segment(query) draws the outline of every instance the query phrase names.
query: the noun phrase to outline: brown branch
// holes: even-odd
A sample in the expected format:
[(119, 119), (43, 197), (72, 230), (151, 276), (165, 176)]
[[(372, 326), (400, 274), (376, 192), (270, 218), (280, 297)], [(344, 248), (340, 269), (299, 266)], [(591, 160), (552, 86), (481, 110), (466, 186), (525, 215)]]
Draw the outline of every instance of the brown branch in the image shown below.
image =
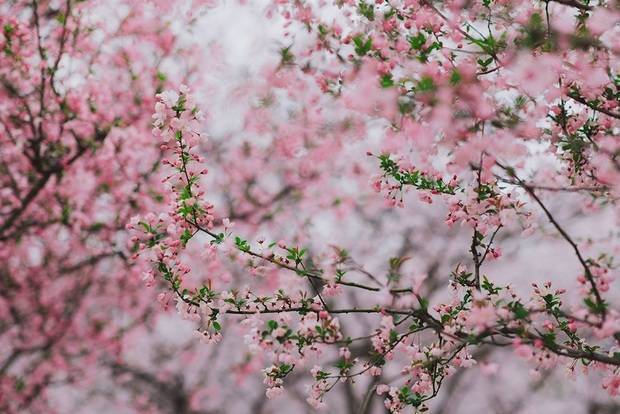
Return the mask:
[(590, 284), (591, 285), (591, 289), (602, 312), (603, 320), (606, 316), (605, 303), (601, 296), (587, 261), (582, 255), (580, 249), (568, 234), (556, 220), (548, 209), (532, 188), (517, 176), (513, 168), (505, 166), (496, 161), (497, 165), (504, 170), (518, 182), (521, 187), (525, 189), (528, 194), (533, 198), (543, 211), (550, 222), (556, 229), (564, 239), (573, 249), (578, 259), (584, 270), (585, 276)]
[(617, 119), (620, 119), (620, 113), (613, 112), (607, 109), (596, 106), (586, 100), (586, 99), (575, 93), (569, 93), (568, 96), (572, 99), (594, 110)]
[(561, 4), (579, 9), (579, 10), (588, 11), (592, 10), (592, 7), (579, 2), (575, 0), (548, 0), (544, 2), (550, 2), (548, 1), (555, 2)]

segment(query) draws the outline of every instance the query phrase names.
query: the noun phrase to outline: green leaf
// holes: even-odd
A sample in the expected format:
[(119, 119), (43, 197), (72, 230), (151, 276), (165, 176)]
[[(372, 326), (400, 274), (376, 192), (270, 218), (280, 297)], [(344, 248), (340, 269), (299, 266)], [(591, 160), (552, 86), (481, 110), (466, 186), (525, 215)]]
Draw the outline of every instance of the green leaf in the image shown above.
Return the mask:
[(421, 50), (422, 46), (424, 45), (426, 41), (426, 37), (423, 32), (419, 31), (416, 36), (409, 36), (408, 39), (411, 48), (417, 50)]
[(353, 40), (355, 47), (355, 52), (360, 56), (365, 56), (372, 48), (372, 38), (369, 36), (366, 40), (362, 35), (358, 35), (353, 38)]
[(450, 80), (450, 84), (454, 86), (460, 83), (462, 79), (462, 78), (459, 72), (455, 69), (454, 69), (451, 74)]
[(141, 221), (141, 222), (137, 223), (140, 225), (144, 228), (146, 232), (151, 233), (155, 233), (155, 231), (150, 225), (146, 223)]
[(61, 223), (65, 225), (69, 225), (70, 218), (72, 210), (70, 205), (68, 204), (64, 204), (62, 208), (61, 219)]
[(219, 244), (223, 243), (225, 235), (224, 233), (218, 233), (220, 234), (215, 235), (214, 239), (209, 243), (211, 244)]
[(549, 348), (553, 349), (555, 346), (556, 334), (552, 332), (548, 333), (546, 333), (541, 335), (544, 344)]
[(380, 83), (383, 88), (388, 88), (394, 86), (395, 83), (391, 74), (386, 74), (382, 76), (380, 80)]
[(162, 72), (161, 71), (157, 71), (156, 76), (158, 81), (159, 80), (161, 82), (165, 82), (167, 80), (167, 76)]
[(542, 297), (545, 302), (547, 309), (551, 310), (559, 306), (560, 302), (560, 300), (558, 297), (551, 294), (548, 294)]
[(241, 239), (240, 237), (236, 236), (235, 239), (235, 244), (238, 249), (244, 252), (248, 252), (250, 251), (250, 247), (249, 243), (245, 240)]
[(292, 371), (293, 367), (292, 365), (283, 363), (279, 365), (279, 371), (282, 378)]
[(597, 314), (601, 314), (605, 311), (607, 307), (607, 303), (604, 302), (600, 303), (588, 297), (584, 299), (584, 303), (593, 313)]
[(428, 92), (436, 90), (436, 86), (432, 78), (427, 76), (423, 76), (417, 84), (416, 91), (421, 92)]
[(514, 302), (509, 306), (512, 311), (514, 314), (515, 318), (519, 320), (523, 320), (527, 318), (529, 315), (529, 311), (519, 302)]
[(292, 46), (290, 46), (280, 49), (280, 51), (281, 65), (285, 66), (287, 65), (291, 65), (295, 62), (295, 57), (290, 50)]
[(184, 247), (192, 237), (192, 233), (187, 229), (186, 228), (180, 237), (182, 243)]
[(5, 37), (10, 38), (10, 37), (13, 33), (15, 29), (11, 24), (6, 24), (3, 26), (3, 30)]
[(392, 345), (398, 341), (398, 332), (395, 330), (390, 330), (389, 337), (389, 341), (390, 345)]
[(500, 287), (495, 286), (492, 282), (490, 282), (486, 276), (483, 276), (483, 282), (481, 283), (481, 287), (489, 293), (490, 295), (494, 295), (498, 293), (503, 289)]
[(352, 361), (347, 361), (346, 359), (342, 358), (335, 364), (335, 367), (342, 371), (350, 369), (353, 365)]
[(17, 378), (15, 381), (14, 387), (15, 391), (19, 392), (23, 390), (24, 389), (26, 385), (25, 381), (21, 378)]
[(363, 16), (367, 18), (368, 20), (373, 21), (375, 17), (374, 12), (374, 6), (373, 4), (369, 4), (363, 1), (360, 1), (358, 5), (358, 13)]

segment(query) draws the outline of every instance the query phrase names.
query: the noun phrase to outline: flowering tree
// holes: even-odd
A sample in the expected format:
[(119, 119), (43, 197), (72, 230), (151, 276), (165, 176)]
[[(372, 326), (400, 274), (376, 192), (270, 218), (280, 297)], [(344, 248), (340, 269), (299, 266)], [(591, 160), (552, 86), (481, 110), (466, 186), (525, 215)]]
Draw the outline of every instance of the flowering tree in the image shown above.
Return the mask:
[[(237, 410), (239, 381), (261, 370), (266, 389), (240, 399), (249, 412), (259, 412), (268, 399), (295, 394), (298, 383), (310, 380), (304, 404), (323, 409), (330, 395), (345, 389), (342, 404), (351, 413), (377, 409), (376, 394), (390, 412), (450, 410), (449, 395), (470, 366), (489, 376), (510, 366), (489, 357), (505, 348), (530, 367), (535, 380), (543, 381), (556, 367), (605, 389), (612, 397), (620, 393), (620, 316), (613, 290), (616, 206), (620, 168), (618, 164), (618, 91), (619, 5), (614, 1), (398, 1), (274, 2), (261, 6), (283, 45), (251, 72), (228, 82), (227, 51), (212, 43), (204, 59), (181, 48), (174, 23), (191, 24), (167, 3), (68, 2), (10, 2), (4, 9), (2, 47), (2, 220), (0, 228), (3, 261), (0, 339), (7, 356), (0, 360), (2, 410), (10, 412), (51, 410), (45, 391), (59, 384), (74, 384), (86, 374), (105, 383), (102, 389), (139, 412), (204, 412)], [(167, 338), (160, 309), (174, 308), (194, 325), (196, 338), (157, 352), (154, 344)], [(531, 272), (533, 259), (546, 261), (558, 276)], [(154, 349), (139, 366), (131, 360), (135, 347)], [(554, 243), (553, 257), (535, 250), (545, 242)], [(193, 14), (204, 2), (180, 2)], [(222, 128), (228, 110), (242, 116)], [(223, 385), (213, 392), (213, 377)]]
[[(129, 264), (123, 227), (132, 215), (155, 208), (158, 187), (152, 181), (162, 152), (150, 136), (149, 120), (155, 94), (166, 84), (162, 67), (171, 54), (182, 56), (173, 35), (153, 9), (100, 2), (66, 1), (11, 1), (0, 4), (0, 184), (0, 254), (2, 266), (0, 278), (0, 412), (50, 412), (47, 389), (53, 385), (78, 383), (93, 373), (94, 361), (119, 355), (122, 335), (144, 321), (155, 307), (141, 292), (140, 269)], [(183, 69), (178, 65), (176, 72), (183, 80)]]
[[(275, 157), (289, 158), (296, 167), (286, 183), (307, 194), (327, 188), (313, 188), (310, 177), (343, 171), (338, 159), (365, 148), (378, 171), (371, 183), (390, 206), (406, 208), (406, 192), (416, 191), (425, 202), (446, 205), (446, 225), (462, 224), (471, 230), (470, 242), (462, 248), (470, 254), (470, 264), (461, 263), (453, 269), (447, 298), (432, 304), (424, 293), (424, 274), (401, 276), (396, 270), (383, 278), (364, 269), (345, 247), (307, 241), (291, 224), (281, 240), (268, 235), (247, 240), (226, 217), (220, 221), (202, 185), (208, 168), (199, 150), (202, 114), (186, 87), (160, 95), (154, 117), (155, 133), (163, 143), (171, 173), (165, 178), (173, 195), (167, 211), (133, 220), (138, 248), (149, 251), (153, 269), (148, 280), (165, 279), (169, 291), (160, 295), (162, 301), (176, 300), (179, 313), (197, 322), (197, 334), (207, 343), (219, 342), (231, 314), (248, 324), (247, 342), (270, 356), (264, 372), (268, 398), (284, 392), (286, 378), (318, 356), (319, 362), (310, 371), (314, 381), (307, 401), (316, 408), (323, 408), (325, 395), (340, 382), (354, 381), (358, 376), (378, 376), (393, 363), (401, 374), (390, 383), (379, 381), (375, 387), (392, 413), (411, 407), (424, 411), (427, 402), (439, 394), (443, 380), (476, 363), (471, 354), (481, 345), (512, 346), (516, 354), (530, 362), (538, 374), (561, 364), (572, 372), (602, 371), (602, 386), (612, 395), (618, 394), (617, 313), (607, 295), (612, 279), (613, 255), (590, 240), (587, 247), (574, 238), (548, 204), (548, 193), (570, 196), (589, 210), (613, 206), (617, 174), (615, 132), (617, 125), (617, 12), (613, 4), (597, 6), (578, 2), (445, 2), (337, 3), (338, 10), (301, 3), (275, 5), (271, 12), (287, 21), (290, 38), (305, 30), (306, 36), (281, 50), (281, 61), (267, 73), (268, 96), (250, 114), (260, 133), (278, 100), (293, 108), (285, 126), (277, 125)], [(556, 232), (580, 263), (574, 295), (541, 280), (529, 295), (523, 295), (484, 269), (486, 262), (502, 256), (496, 240), (505, 231), (524, 238), (543, 230)], [(342, 333), (341, 319), (356, 313), (377, 314), (375, 327), (356, 338)], [(223, 260), (234, 260), (252, 276), (241, 289), (230, 285), (220, 270)], [(371, 343), (370, 358), (362, 362), (350, 352), (357, 341)], [(331, 349), (340, 350), (335, 366), (322, 366), (320, 355)], [(195, 249), (202, 250), (208, 271), (188, 258)], [(357, 306), (342, 297), (349, 290), (364, 294)], [(398, 269), (405, 258), (392, 258), (390, 267)], [(378, 129), (376, 141), (370, 138), (370, 122)], [(265, 279), (278, 279), (273, 287)]]

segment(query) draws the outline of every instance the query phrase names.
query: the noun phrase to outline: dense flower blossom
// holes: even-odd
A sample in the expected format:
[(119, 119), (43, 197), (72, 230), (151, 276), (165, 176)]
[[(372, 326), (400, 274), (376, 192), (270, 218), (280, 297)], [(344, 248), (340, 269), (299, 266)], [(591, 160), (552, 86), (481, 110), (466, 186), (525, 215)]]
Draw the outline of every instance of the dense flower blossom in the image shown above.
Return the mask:
[[(378, 300), (364, 312), (383, 312), (380, 326), (369, 338), (375, 355), (357, 371), (347, 355), (334, 373), (315, 366), (308, 401), (315, 409), (324, 407), (324, 395), (339, 382), (362, 374), (381, 375), (383, 365), (402, 352), (413, 357), (403, 370), (407, 386), (389, 389), (386, 407), (396, 413), (408, 405), (418, 408), (436, 395), (442, 379), (475, 362), (466, 351), (475, 344), (501, 335), (511, 339), (516, 353), (534, 364), (536, 371), (553, 369), (559, 361), (588, 356), (615, 371), (615, 359), (595, 350), (577, 335), (590, 328), (600, 340), (619, 332), (603, 295), (609, 291), (609, 268), (602, 260), (588, 259), (552, 215), (539, 194), (546, 185), (530, 184), (522, 176), (523, 163), (535, 150), (527, 141), (548, 139), (549, 154), (565, 164), (558, 168), (558, 180), (566, 175), (580, 187), (592, 187), (589, 194), (605, 194), (609, 185), (596, 182), (597, 168), (587, 160), (598, 147), (585, 144), (575, 147), (575, 140), (597, 141), (596, 133), (614, 125), (614, 113), (602, 112), (594, 118), (584, 116), (587, 110), (602, 108), (598, 97), (616, 90), (607, 67), (587, 64), (589, 54), (600, 56), (603, 62), (612, 62), (615, 51), (570, 47), (563, 56), (551, 52), (571, 30), (565, 21), (554, 39), (541, 11), (534, 7), (527, 11), (517, 5), (487, 2), (469, 9), (448, 4), (443, 12), (430, 2), (360, 4), (354, 7), (364, 24), (351, 20), (350, 33), (323, 24), (317, 8), (284, 4), (275, 8), (291, 23), (305, 25), (316, 38), (317, 50), (285, 49), (271, 87), (288, 91), (290, 99), (308, 99), (310, 85), (296, 91), (288, 85), (303, 84), (304, 74), (288, 63), (305, 61), (313, 75), (325, 71), (318, 84), (321, 93), (334, 94), (350, 118), (386, 120), (394, 125), (377, 155), (372, 148), (367, 154), (378, 159), (383, 174), (370, 180), (375, 191), (385, 193), (388, 206), (405, 207), (404, 191), (418, 190), (422, 200), (431, 203), (440, 198), (450, 207), (446, 224), (465, 223), (473, 233), (470, 250), (473, 257), (473, 272), (459, 266), (453, 273), (453, 300), (434, 306), (439, 315), (428, 313), (428, 303), (422, 292), (425, 277), (415, 277), (412, 289), (386, 285), (375, 288), (348, 279), (343, 266), (349, 259), (343, 251), (328, 275), (318, 267), (321, 257), (307, 261), (308, 250), (282, 239), (256, 251), (254, 243), (226, 232), (220, 234), (212, 228), (216, 219), (209, 205), (194, 198), (198, 182), (187, 166), (200, 158), (191, 150), (196, 136), (183, 120), (195, 112), (193, 105), (185, 106), (187, 90), (162, 94), (156, 108), (155, 125), (166, 144), (176, 135), (178, 160), (168, 162), (177, 168), (176, 202), (171, 213), (180, 227), (163, 235), (155, 245), (164, 249), (156, 261), (172, 288), (189, 307), (206, 304), (219, 334), (219, 314), (301, 312), (298, 327), (289, 318), (283, 326), (276, 320), (267, 321), (267, 331), (257, 327), (251, 341), (271, 353), (275, 364), (265, 372), (270, 398), (280, 394), (284, 379), (295, 367), (295, 359), (305, 360), (307, 350), (320, 354), (323, 344), (336, 343), (342, 338), (339, 323), (330, 314), (355, 312), (360, 309), (340, 309), (326, 300), (340, 297), (346, 287), (376, 291)], [(533, 299), (522, 299), (509, 288), (495, 284), (482, 273), (482, 264), (491, 259), (501, 260), (502, 249), (494, 244), (496, 235), (508, 229), (532, 233), (537, 217), (531, 203), (538, 204), (553, 226), (574, 249), (585, 273), (579, 279), (586, 308), (574, 309), (574, 317), (562, 309), (564, 291), (535, 286)], [(280, 290), (270, 297), (248, 292), (227, 300), (231, 306), (219, 309), (220, 294), (206, 286), (192, 290), (182, 289), (184, 277), (177, 256), (196, 232), (206, 233), (215, 244), (236, 257), (248, 256), (246, 266), (262, 274), (268, 266), (309, 280), (313, 293)], [(309, 132), (307, 124), (299, 132), (289, 125), (279, 134), (284, 158), (308, 156), (301, 137)], [(426, 330), (434, 331), (437, 339), (426, 344), (412, 344), (410, 334)], [(333, 64), (341, 52), (346, 56), (336, 79), (318, 57)], [(464, 43), (470, 43), (474, 58), (458, 52)], [(448, 153), (444, 169), (430, 159)], [(494, 21), (490, 17), (501, 10), (513, 18)], [(415, 323), (407, 331), (396, 327), (409, 318)], [(476, 22), (488, 19), (486, 31), (475, 29)], [(415, 134), (436, 137), (425, 141)], [(507, 87), (511, 99), (499, 92)], [(160, 230), (155, 229), (146, 235), (153, 238)], [(171, 108), (178, 108), (170, 121)], [(300, 354), (290, 359), (292, 350)], [(506, 70), (506, 81), (499, 76)]]
[[(205, 412), (252, 396), (242, 384), (254, 380), (264, 385), (250, 410), (291, 397), (317, 410), (330, 409), (332, 395), (344, 387), (349, 411), (365, 413), (382, 404), (390, 413), (424, 412), (435, 405), (445, 412), (451, 386), (470, 370), (498, 378), (512, 360), (526, 367), (534, 384), (560, 369), (605, 391), (610, 399), (620, 393), (620, 313), (614, 292), (618, 235), (610, 230), (619, 217), (620, 19), (617, 1), (548, 1), (458, 0), (241, 2), (236, 11), (261, 9), (280, 46), (262, 61), (256, 44), (243, 60), (257, 66), (234, 69), (243, 41), (224, 48), (215, 38), (202, 57), (194, 28), (205, 12), (223, 7), (208, 1), (14, 1), (0, 6), (0, 241), (0, 321), (0, 393), (0, 412), (53, 412), (55, 386), (80, 387), (105, 377), (125, 387), (104, 386), (102, 393), (130, 403), (133, 412)], [(170, 316), (194, 333), (187, 343), (170, 345), (176, 334), (154, 332)], [(142, 340), (150, 345), (154, 359), (132, 367), (131, 354)], [(537, 262), (550, 262), (555, 276), (541, 273)], [(206, 372), (217, 372), (217, 384), (206, 386)], [(504, 352), (500, 361), (491, 352)]]

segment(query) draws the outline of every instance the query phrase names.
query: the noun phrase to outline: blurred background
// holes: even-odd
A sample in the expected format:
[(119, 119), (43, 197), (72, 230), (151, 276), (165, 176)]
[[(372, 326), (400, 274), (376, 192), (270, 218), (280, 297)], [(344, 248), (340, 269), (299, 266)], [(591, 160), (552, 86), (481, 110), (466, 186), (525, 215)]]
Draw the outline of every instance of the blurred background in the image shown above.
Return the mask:
[[(286, 395), (268, 401), (262, 382), (265, 357), (244, 345), (245, 328), (238, 318), (226, 316), (224, 340), (218, 345), (203, 344), (193, 335), (195, 325), (176, 314), (174, 300), (158, 297), (164, 286), (145, 287), (142, 278), (147, 265), (135, 260), (125, 225), (133, 215), (163, 210), (167, 195), (160, 191), (163, 173), (155, 168), (162, 155), (150, 125), (156, 93), (188, 84), (206, 116), (199, 148), (210, 171), (205, 180), (206, 196), (215, 206), (217, 225), (226, 217), (235, 223), (234, 231), (252, 240), (286, 240), (304, 245), (318, 261), (345, 247), (350, 270), (362, 281), (369, 274), (378, 279), (399, 278), (405, 283), (420, 274), (428, 275), (421, 288), (432, 305), (444, 299), (451, 273), (459, 264), (470, 265), (471, 228), (445, 226), (445, 206), (425, 203), (414, 193), (404, 193), (404, 208), (387, 207), (383, 196), (373, 190), (370, 178), (380, 173), (375, 159), (365, 153), (382, 151), (388, 122), (382, 118), (361, 120), (343, 111), (322, 95), (313, 78), (280, 71), (283, 50), (302, 51), (308, 46), (307, 32), (274, 15), (271, 3), (257, 1), (195, 2), (54, 1), (24, 2), (7, 0), (0, 7), (5, 46), (26, 57), (19, 63), (5, 52), (0, 63), (0, 120), (3, 202), (4, 226), (0, 235), (0, 412), (13, 413), (143, 413), (184, 414), (313, 412), (306, 402), (310, 365), (285, 378)], [(600, 385), (559, 370), (541, 373), (512, 355), (514, 350), (481, 346), (475, 351), (477, 365), (451, 376), (430, 406), (433, 414), (620, 413), (620, 406), (600, 389)], [(503, 230), (497, 241), (503, 256), (483, 270), (499, 284), (512, 284), (517, 292), (528, 294), (534, 281), (551, 280), (555, 287), (575, 288), (579, 264), (566, 244), (544, 220), (539, 220), (540, 231), (524, 239), (519, 228)], [(613, 211), (600, 204), (584, 212), (582, 194), (548, 194), (545, 200), (577, 241), (592, 241), (590, 254), (617, 249)], [(191, 264), (193, 281), (211, 280), (215, 287), (252, 285), (270, 295), (277, 286), (292, 286), (301, 282), (273, 271), (257, 277), (248, 273), (241, 258), (205, 260), (206, 240), (198, 237), (189, 244), (183, 260)], [(354, 382), (341, 383), (328, 394), (329, 413), (386, 413), (373, 387), (400, 374), (388, 365), (380, 378), (360, 377)], [(50, 59), (63, 52), (54, 80), (27, 62), (39, 54), (33, 22), (34, 13), (39, 16), (39, 32)], [(365, 335), (377, 325), (377, 315), (343, 315), (337, 319), (348, 336)], [(345, 291), (338, 304), (356, 306), (370, 300), (364, 293)], [(369, 343), (361, 341), (351, 348), (355, 356), (368, 359)], [(23, 206), (23, 195), (47, 177), (29, 205)], [(338, 360), (337, 346), (322, 355), (322, 361)], [(8, 44), (8, 25), (24, 35)], [(41, 98), (34, 92), (42, 76), (48, 87)], [(65, 47), (57, 43), (66, 26), (68, 34)], [(325, 100), (322, 105), (303, 106), (314, 100)], [(534, 170), (547, 162), (533, 159)], [(325, 6), (326, 20), (333, 11)]]

